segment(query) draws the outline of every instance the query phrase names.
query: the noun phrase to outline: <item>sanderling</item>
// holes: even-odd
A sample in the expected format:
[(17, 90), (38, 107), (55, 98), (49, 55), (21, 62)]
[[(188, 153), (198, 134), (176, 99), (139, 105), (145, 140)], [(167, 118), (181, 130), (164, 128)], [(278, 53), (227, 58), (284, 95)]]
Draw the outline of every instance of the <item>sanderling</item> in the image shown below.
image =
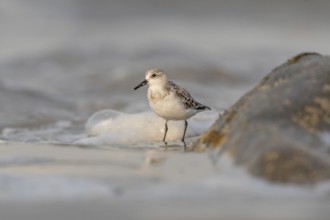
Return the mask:
[(163, 141), (167, 146), (167, 142), (165, 140), (168, 129), (167, 122), (170, 120), (184, 120), (185, 124), (183, 135), (181, 140), (184, 144), (185, 148), (186, 147), (184, 139), (186, 131), (188, 124), (187, 119), (191, 117), (197, 113), (206, 110), (212, 110), (207, 106), (203, 105), (195, 100), (186, 90), (173, 82), (167, 80), (167, 77), (163, 71), (158, 69), (151, 69), (146, 72), (146, 76), (144, 81), (137, 85), (134, 89), (135, 90), (147, 84), (149, 86), (147, 95), (150, 106), (154, 113), (161, 117), (165, 119), (165, 131)]

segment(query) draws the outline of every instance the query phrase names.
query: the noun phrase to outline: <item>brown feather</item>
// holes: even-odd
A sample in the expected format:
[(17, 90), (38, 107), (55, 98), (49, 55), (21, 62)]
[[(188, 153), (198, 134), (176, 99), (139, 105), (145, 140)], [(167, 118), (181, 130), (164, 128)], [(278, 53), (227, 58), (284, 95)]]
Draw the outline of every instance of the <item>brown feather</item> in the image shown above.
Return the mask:
[(186, 109), (193, 108), (191, 109), (202, 110), (207, 109), (211, 110), (210, 108), (198, 102), (192, 97), (188, 91), (171, 81), (168, 81), (165, 88), (169, 91), (171, 90), (176, 92), (176, 96), (177, 94), (183, 101), (183, 103)]

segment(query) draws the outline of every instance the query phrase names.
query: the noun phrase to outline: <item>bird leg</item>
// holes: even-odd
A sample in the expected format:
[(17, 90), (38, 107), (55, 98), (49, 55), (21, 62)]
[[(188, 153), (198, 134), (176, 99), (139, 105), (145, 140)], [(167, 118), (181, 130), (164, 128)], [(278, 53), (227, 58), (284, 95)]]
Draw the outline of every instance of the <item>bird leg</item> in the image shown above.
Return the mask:
[(186, 151), (186, 144), (184, 140), (187, 128), (188, 124), (187, 120), (185, 120), (185, 126), (183, 135), (181, 141), (183, 142), (184, 146), (184, 151)]
[(163, 141), (165, 144), (166, 146), (167, 144), (167, 142), (165, 141), (168, 129), (167, 123), (168, 121), (167, 119), (165, 122), (165, 131), (163, 139)]
[(181, 141), (185, 143), (184, 140), (187, 128), (188, 124), (187, 120), (185, 120), (185, 126), (183, 135)]

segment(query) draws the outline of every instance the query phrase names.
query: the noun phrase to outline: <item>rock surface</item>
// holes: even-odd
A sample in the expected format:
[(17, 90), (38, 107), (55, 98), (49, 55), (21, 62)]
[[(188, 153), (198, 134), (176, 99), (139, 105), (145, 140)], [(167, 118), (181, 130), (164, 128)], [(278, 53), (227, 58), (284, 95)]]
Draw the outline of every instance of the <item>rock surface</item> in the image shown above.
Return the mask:
[(291, 58), (284, 64), (276, 68), (259, 82), (255, 87), (232, 106), (215, 122), (211, 128), (194, 143), (193, 148), (196, 151), (211, 149), (215, 159), (219, 158), (222, 153), (227, 153), (233, 158), (236, 164), (244, 167), (252, 174), (273, 182), (307, 184), (314, 183), (330, 178), (330, 143), (320, 136), (330, 136), (330, 57), (320, 55), (316, 53), (304, 53)]

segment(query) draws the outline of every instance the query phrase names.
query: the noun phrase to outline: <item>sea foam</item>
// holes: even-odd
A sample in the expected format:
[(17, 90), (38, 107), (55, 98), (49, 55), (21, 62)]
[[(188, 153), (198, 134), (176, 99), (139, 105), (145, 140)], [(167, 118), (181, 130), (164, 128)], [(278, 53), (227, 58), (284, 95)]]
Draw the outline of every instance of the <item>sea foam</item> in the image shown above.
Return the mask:
[[(97, 145), (106, 144), (131, 144), (146, 143), (162, 141), (165, 129), (165, 121), (150, 111), (132, 114), (128, 114), (109, 109), (105, 110), (102, 110), (93, 114), (87, 121), (85, 127), (87, 137), (81, 139), (75, 142), (78, 144)], [(207, 111), (198, 114), (188, 120), (188, 126), (186, 134), (186, 137), (191, 137), (198, 136), (209, 128), (218, 116), (218, 113), (214, 111)], [(182, 138), (184, 127), (184, 121), (168, 121), (168, 129), (166, 140), (176, 140)]]

